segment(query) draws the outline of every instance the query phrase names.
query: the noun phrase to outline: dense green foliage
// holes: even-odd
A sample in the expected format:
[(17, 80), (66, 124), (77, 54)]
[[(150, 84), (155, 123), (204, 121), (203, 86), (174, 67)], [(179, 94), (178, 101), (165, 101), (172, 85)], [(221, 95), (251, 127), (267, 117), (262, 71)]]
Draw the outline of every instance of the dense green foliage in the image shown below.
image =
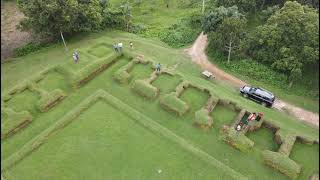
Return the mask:
[(301, 79), (303, 74), (303, 68), (310, 64), (317, 64), (319, 61), (319, 41), (318, 37), (319, 33), (319, 16), (317, 12), (310, 8), (302, 6), (296, 2), (287, 2), (281, 10), (270, 17), (265, 25), (259, 26), (255, 31), (248, 39), (247, 54), (254, 59), (263, 63), (271, 65), (275, 69), (285, 73), (291, 82), (290, 87), (293, 81)]
[(20, 47), (14, 49), (13, 52), (15, 57), (18, 57), (26, 55), (33, 52), (37, 51), (46, 46), (48, 46), (48, 43), (31, 42), (29, 43), (27, 43), (27, 44)]
[(181, 47), (188, 44), (192, 43), (197, 37), (201, 31), (202, 20), (202, 16), (198, 14), (194, 14), (189, 17), (181, 19), (178, 23), (174, 24), (166, 30), (161, 32), (159, 35), (160, 39), (161, 40), (166, 43), (172, 47)]
[(36, 33), (47, 34), (57, 36), (61, 32), (72, 33), (86, 31), (91, 31), (100, 27), (102, 20), (102, 7), (99, 0), (84, 1), (76, 0), (61, 1), (59, 0), (31, 0), (29, 1), (19, 0), (17, 1), (19, 9), (23, 12), (26, 17), (21, 23), (21, 28), (27, 30), (32, 30)]
[(237, 6), (234, 6), (226, 8), (222, 6), (219, 7), (212, 10), (207, 14), (205, 15), (203, 25), (203, 31), (206, 33), (212, 32), (216, 31), (219, 26), (223, 21), (226, 18), (231, 17), (240, 18), (244, 16), (244, 15), (239, 12)]

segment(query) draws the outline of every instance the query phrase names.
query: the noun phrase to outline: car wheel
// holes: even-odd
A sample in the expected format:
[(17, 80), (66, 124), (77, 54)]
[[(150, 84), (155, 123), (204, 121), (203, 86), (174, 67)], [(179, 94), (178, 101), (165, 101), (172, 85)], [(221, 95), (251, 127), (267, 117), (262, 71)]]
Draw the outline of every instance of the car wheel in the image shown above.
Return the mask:
[(262, 102), (261, 105), (265, 107), (267, 107), (267, 104), (264, 102)]
[(243, 97), (248, 98), (248, 94), (245, 93), (244, 92)]

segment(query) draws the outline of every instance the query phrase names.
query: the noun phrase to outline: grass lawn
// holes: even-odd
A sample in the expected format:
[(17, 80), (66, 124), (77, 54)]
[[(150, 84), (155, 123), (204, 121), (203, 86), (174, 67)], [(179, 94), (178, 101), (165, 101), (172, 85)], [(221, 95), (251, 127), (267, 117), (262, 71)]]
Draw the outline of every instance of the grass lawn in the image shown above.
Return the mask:
[(154, 86), (160, 89), (160, 93), (161, 95), (170, 93), (171, 91), (172, 93), (181, 81), (181, 79), (177, 76), (172, 76), (165, 74), (160, 74), (155, 81), (151, 83), (154, 85)]
[(317, 144), (309, 145), (303, 144), (299, 142), (296, 142), (294, 145), (290, 155), (291, 160), (292, 159), (301, 165), (302, 165), (302, 171), (301, 176), (300, 174), (301, 179), (307, 179), (311, 176), (316, 173), (319, 173), (319, 145)]
[(213, 119), (214, 124), (214, 128), (217, 130), (219, 130), (224, 124), (229, 125), (234, 122), (235, 117), (237, 116), (239, 112), (234, 111), (228, 108), (224, 107), (221, 105), (217, 104), (213, 111), (210, 114)]
[(274, 136), (273, 132), (269, 129), (262, 127), (264, 128), (262, 128), (258, 130), (253, 132), (249, 132), (247, 133), (247, 137), (253, 141), (254, 141), (255, 145), (255, 147), (261, 150), (266, 150), (277, 151), (279, 147), (280, 146), (276, 144), (273, 138), (274, 138)]
[[(46, 142), (38, 149), (28, 155), (24, 159), (8, 169), (10, 175), (20, 179), (80, 179), (84, 177), (91, 179), (104, 179), (110, 175), (110, 179), (166, 179), (170, 178), (177, 179), (230, 179), (209, 163), (201, 160), (171, 141), (146, 128), (139, 125), (124, 113), (105, 103), (98, 102), (84, 112), (72, 122), (49, 137)], [(200, 109), (208, 99), (209, 95), (190, 87), (181, 95), (181, 99), (187, 102), (191, 107), (190, 112), (181, 117), (167, 111), (160, 107), (159, 100), (164, 94), (163, 92), (156, 100), (148, 101), (135, 93), (130, 89), (130, 85), (119, 84), (113, 78), (114, 72), (129, 62), (130, 58), (122, 57), (79, 89), (71, 89), (60, 73), (50, 73), (39, 83), (43, 89), (52, 89), (56, 88), (65, 89), (68, 94), (66, 98), (47, 112), (43, 113), (35, 111), (35, 119), (26, 127), (11, 137), (1, 141), (1, 162), (3, 163), (46, 129), (49, 128), (97, 90), (102, 89), (123, 102), (131, 108), (174, 133), (176, 137), (184, 140), (200, 150), (250, 179), (287, 179), (286, 176), (264, 165), (259, 147), (250, 153), (243, 153), (234, 149), (219, 139), (219, 129), (222, 124), (232, 122), (238, 113), (218, 105), (211, 114), (214, 121), (214, 128), (207, 131), (192, 126), (193, 112)], [(69, 49), (85, 50), (96, 46), (98, 42), (113, 42), (120, 39), (125, 45), (132, 41), (136, 44), (133, 53), (144, 54), (145, 58), (170, 66), (179, 64), (176, 71), (180, 77), (175, 78), (161, 75), (153, 84), (166, 92), (173, 91), (181, 79), (189, 81), (193, 84), (205, 87), (218, 97), (234, 101), (244, 107), (249, 111), (262, 111), (267, 119), (279, 126), (283, 131), (294, 133), (314, 139), (319, 139), (318, 129), (313, 128), (283, 113), (263, 107), (240, 96), (236, 90), (218, 83), (208, 81), (200, 77), (201, 73), (200, 69), (192, 64), (191, 60), (179, 50), (170, 48), (161, 42), (142, 38), (131, 34), (118, 31), (108, 31), (82, 36), (68, 42)], [(65, 59), (71, 54), (64, 54), (63, 44), (54, 46), (1, 65), (1, 82), (2, 94), (27, 77), (39, 72), (45, 68), (62, 63), (66, 63)], [(30, 108), (40, 98), (30, 91), (30, 94), (19, 94), (12, 98), (10, 106), (17, 106), (22, 110)], [(153, 70), (148, 66), (136, 64), (131, 72), (134, 79), (141, 79), (149, 77)], [(302, 166), (317, 168), (312, 163)], [(265, 141), (266, 139), (258, 137), (256, 141)], [(318, 149), (311, 152), (315, 157)], [(93, 56), (90, 60), (94, 61), (98, 57)], [(270, 143), (271, 135), (267, 140), (266, 144)], [(162, 173), (158, 174), (157, 169), (162, 169)], [(262, 133), (261, 137), (270, 135)], [(299, 159), (304, 157), (298, 154)], [(304, 179), (302, 175), (299, 179)]]
[(31, 91), (27, 89), (21, 93), (13, 95), (13, 98), (11, 99), (7, 102), (8, 106), (9, 107), (13, 109), (14, 111), (19, 112), (24, 110), (28, 110), (29, 112), (33, 114), (37, 114), (37, 102), (40, 98), (40, 96), (34, 92)]
[(50, 137), (47, 143), (12, 169), (10, 173), (16, 179), (80, 179), (84, 178), (89, 179), (128, 179), (197, 179), (230, 178), (230, 177), (211, 165), (200, 160), (185, 151), (178, 146), (158, 136), (136, 123), (130, 118), (110, 105), (100, 101), (95, 104), (82, 114), (71, 124)]
[(56, 72), (49, 72), (45, 77), (45, 78), (41, 80), (38, 84), (40, 87), (49, 92), (59, 88), (65, 92), (70, 91), (70, 88), (68, 84), (67, 84), (64, 76)]

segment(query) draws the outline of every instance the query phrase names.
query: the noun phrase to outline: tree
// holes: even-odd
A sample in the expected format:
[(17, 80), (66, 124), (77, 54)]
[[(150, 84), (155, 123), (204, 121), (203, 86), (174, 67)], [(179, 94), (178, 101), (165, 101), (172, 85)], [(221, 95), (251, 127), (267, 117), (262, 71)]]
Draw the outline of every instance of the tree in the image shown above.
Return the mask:
[(247, 43), (247, 54), (252, 57), (252, 58), (270, 65), (275, 69), (287, 74), (289, 81), (289, 87), (291, 87), (294, 81), (299, 80), (302, 76), (304, 67), (311, 64), (316, 64), (319, 60), (319, 14), (313, 9), (295, 2), (287, 1), (283, 7), (268, 19), (266, 24), (258, 27), (248, 39)]
[(212, 40), (210, 41), (214, 48), (223, 52), (227, 52), (228, 54), (228, 60), (227, 58), (228, 63), (230, 62), (231, 52), (239, 48), (239, 45), (245, 34), (246, 20), (245, 18), (233, 17), (229, 17), (225, 19), (224, 19), (222, 23), (218, 26), (217, 30), (214, 32), (211, 38)]
[(251, 12), (255, 10), (256, 6), (256, 1), (258, 0), (217, 0), (217, 5), (220, 6), (228, 7), (237, 6), (239, 8), (240, 12)]
[(230, 17), (243, 17), (245, 16), (240, 13), (239, 12), (237, 6), (234, 6), (226, 8), (222, 6), (221, 6), (211, 11), (205, 16), (202, 29), (203, 29), (204, 33), (214, 32), (217, 28), (222, 22), (225, 18)]
[(21, 21), (20, 26), (21, 30), (31, 30), (36, 33), (45, 35), (56, 36), (63, 32), (67, 33), (71, 33), (87, 31), (91, 31), (99, 28), (102, 21), (102, 8), (99, 0), (93, 0), (89, 1), (81, 0), (70, 0), (66, 1), (58, 0), (17, 0), (18, 8), (23, 12), (26, 17)]
[(129, 1), (126, 2), (126, 3), (121, 6), (124, 19), (126, 25), (126, 29), (129, 33), (129, 27), (133, 16), (132, 15), (131, 8), (132, 10), (132, 8)]

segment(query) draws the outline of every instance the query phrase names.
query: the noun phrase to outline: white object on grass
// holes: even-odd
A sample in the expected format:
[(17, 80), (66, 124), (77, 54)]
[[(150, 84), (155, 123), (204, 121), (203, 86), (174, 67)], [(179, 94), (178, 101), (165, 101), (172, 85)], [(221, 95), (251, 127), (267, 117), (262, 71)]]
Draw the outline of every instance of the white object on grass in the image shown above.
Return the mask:
[(160, 168), (158, 171), (159, 175), (162, 171)]
[(203, 75), (208, 78), (214, 77), (212, 76), (214, 75), (210, 72), (206, 70), (202, 72), (202, 76)]

